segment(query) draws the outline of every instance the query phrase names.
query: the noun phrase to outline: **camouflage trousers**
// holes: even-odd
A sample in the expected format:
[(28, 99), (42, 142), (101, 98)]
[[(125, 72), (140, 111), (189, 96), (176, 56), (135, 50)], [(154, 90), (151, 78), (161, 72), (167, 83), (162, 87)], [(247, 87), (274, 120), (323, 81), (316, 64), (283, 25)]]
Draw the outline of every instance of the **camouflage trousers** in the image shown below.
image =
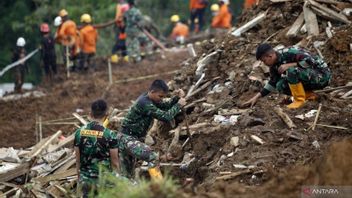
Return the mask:
[(120, 166), (121, 171), (121, 175), (130, 178), (132, 178), (134, 175), (135, 164), (137, 159), (156, 164), (158, 160), (158, 154), (152, 150), (149, 146), (133, 137), (120, 133), (117, 136), (119, 141), (122, 143), (121, 146), (119, 154)]
[(152, 44), (148, 38), (145, 34), (139, 31), (140, 32), (134, 33), (136, 32), (130, 33), (127, 32), (126, 45), (128, 54), (131, 59), (138, 62), (139, 61), (141, 60), (141, 44), (144, 48), (145, 52), (147, 55), (151, 55), (152, 53)]
[(276, 89), (281, 93), (288, 95), (291, 95), (291, 90), (290, 92), (289, 84), (296, 84), (300, 82), (303, 84), (304, 89), (310, 91), (320, 89), (322, 89), (328, 85), (330, 81), (331, 77), (331, 73), (329, 69), (328, 68), (318, 69), (307, 68), (297, 67), (291, 67), (286, 71), (286, 75), (279, 80), (276, 85)]

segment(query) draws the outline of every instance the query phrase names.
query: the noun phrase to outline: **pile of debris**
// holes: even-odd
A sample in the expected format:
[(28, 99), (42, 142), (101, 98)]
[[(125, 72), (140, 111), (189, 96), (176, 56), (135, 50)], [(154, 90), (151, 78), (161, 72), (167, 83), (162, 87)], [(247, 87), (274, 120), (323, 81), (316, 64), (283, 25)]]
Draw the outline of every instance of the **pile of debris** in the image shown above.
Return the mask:
[[(70, 196), (71, 190), (77, 185), (77, 171), (75, 165), (76, 159), (71, 145), (72, 145), (74, 138), (74, 133), (67, 137), (62, 136), (62, 131), (57, 131), (56, 133), (46, 138), (40, 140), (37, 144), (30, 148), (22, 150), (16, 150), (11, 147), (9, 148), (0, 148), (0, 195), (6, 197), (45, 197), (49, 195), (53, 197), (59, 197)], [(74, 116), (83, 124), (87, 124), (86, 120), (74, 112)]]
[[(175, 163), (185, 164), (183, 158), (191, 156), (192, 165), (188, 165), (186, 170), (175, 170), (174, 174), (178, 177), (192, 178), (196, 183), (205, 186), (211, 186), (216, 180), (226, 180), (230, 179), (252, 185), (262, 184), (270, 178), (273, 172), (279, 172), (284, 168), (297, 164), (308, 164), (319, 157), (332, 139), (343, 138), (350, 135), (352, 112), (352, 105), (350, 101), (352, 93), (350, 64), (352, 52), (350, 48), (352, 41), (351, 29), (348, 10), (352, 7), (352, 3), (348, 2), (328, 1), (288, 1), (273, 1), (262, 1), (257, 7), (241, 16), (240, 21), (240, 27), (233, 30), (225, 37), (203, 41), (200, 47), (193, 49), (192, 45), (188, 46), (192, 57), (184, 62), (180, 71), (169, 84), (172, 89), (180, 88), (187, 91), (187, 105), (184, 109), (183, 122), (175, 129), (170, 131), (172, 124), (164, 124), (160, 123), (150, 131), (150, 135), (156, 138), (155, 148), (159, 150)], [(253, 109), (241, 109), (239, 104), (248, 99), (263, 87), (268, 78), (269, 68), (256, 60), (254, 55), (257, 45), (263, 42), (268, 42), (280, 49), (285, 46), (294, 45), (307, 48), (321, 56), (329, 63), (334, 75), (330, 87), (316, 92), (321, 96), (318, 101), (308, 103), (301, 109), (288, 111), (276, 105), (284, 97), (278, 93), (261, 100)], [(330, 22), (324, 19), (328, 14)], [(332, 119), (338, 116), (342, 119)], [(343, 12), (337, 13), (338, 8)]]

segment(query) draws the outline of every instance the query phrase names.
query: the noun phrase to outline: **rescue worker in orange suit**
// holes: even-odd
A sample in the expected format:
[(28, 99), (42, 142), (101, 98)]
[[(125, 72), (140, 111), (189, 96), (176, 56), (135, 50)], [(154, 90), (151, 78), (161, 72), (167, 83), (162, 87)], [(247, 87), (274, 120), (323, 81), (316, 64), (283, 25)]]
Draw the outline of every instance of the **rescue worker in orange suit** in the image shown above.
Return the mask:
[[(64, 46), (68, 46), (70, 49), (70, 58), (71, 60), (75, 60), (78, 56), (80, 52), (80, 42), (79, 33), (75, 22), (69, 19), (68, 14), (68, 12), (64, 9), (59, 12), (59, 16), (61, 17), (61, 23), (59, 26), (58, 31), (56, 37), (57, 42), (63, 45)], [(72, 69), (73, 71), (75, 68), (75, 64)], [(54, 24), (58, 26), (59, 23)]]
[(195, 29), (195, 20), (198, 19), (199, 25), (199, 31), (201, 31), (203, 27), (204, 23), (204, 16), (205, 10), (209, 2), (208, 0), (190, 0), (190, 5), (189, 5), (191, 13), (190, 16), (191, 24), (191, 28), (190, 26), (191, 31), (194, 31)]
[(79, 62), (79, 70), (83, 70), (87, 71), (90, 66), (93, 70), (95, 70), (95, 66), (94, 61), (91, 60), (94, 56), (96, 52), (96, 46), (98, 38), (98, 33), (96, 29), (91, 25), (92, 19), (90, 15), (88, 14), (83, 14), (81, 17), (81, 23), (83, 23), (83, 27), (80, 30), (81, 46), (81, 50)]
[(213, 4), (211, 7), (212, 12), (216, 12), (215, 16), (213, 17), (211, 27), (214, 28), (227, 29), (231, 28), (231, 25), (232, 15), (230, 11), (228, 6), (229, 2), (229, 0), (220, 0), (219, 2), (219, 6), (216, 5), (218, 4)]
[(116, 11), (115, 20), (116, 24), (115, 29), (116, 41), (114, 47), (113, 45), (111, 60), (112, 63), (117, 63), (119, 60), (119, 53), (124, 59), (124, 61), (128, 62), (127, 50), (126, 45), (126, 38), (127, 36), (125, 32), (124, 13), (129, 10), (129, 4), (127, 3), (123, 0), (118, 0), (118, 3), (116, 7)]
[(178, 43), (182, 45), (185, 41), (185, 39), (189, 34), (189, 30), (188, 26), (183, 23), (180, 21), (180, 17), (178, 15), (174, 15), (171, 17), (171, 21), (174, 25), (174, 27), (171, 34), (171, 38)]
[(257, 6), (259, 2), (259, 0), (245, 0), (244, 8), (247, 9), (251, 8), (252, 6), (256, 4)]

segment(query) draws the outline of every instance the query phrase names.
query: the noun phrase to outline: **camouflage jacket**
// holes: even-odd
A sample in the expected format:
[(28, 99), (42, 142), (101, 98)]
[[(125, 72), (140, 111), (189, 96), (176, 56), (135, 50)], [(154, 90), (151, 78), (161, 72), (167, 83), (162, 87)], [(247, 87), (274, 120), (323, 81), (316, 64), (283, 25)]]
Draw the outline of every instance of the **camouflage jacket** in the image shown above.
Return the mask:
[(141, 31), (139, 29), (140, 24), (143, 20), (143, 16), (140, 11), (140, 10), (135, 7), (133, 7), (127, 11), (124, 15), (126, 27), (126, 31), (127, 35), (131, 34), (135, 34)]
[(74, 146), (79, 148), (80, 152), (80, 177), (81, 181), (91, 182), (95, 182), (98, 177), (99, 173), (99, 168), (102, 168), (102, 170), (112, 171), (110, 156), (109, 150), (117, 148), (120, 146), (115, 133), (112, 131), (100, 125), (96, 122), (91, 122), (75, 131), (75, 135)]
[(330, 71), (327, 64), (318, 56), (317, 55), (313, 55), (309, 52), (304, 49), (295, 47), (291, 47), (289, 48), (285, 48), (281, 50), (277, 51), (277, 53), (278, 59), (276, 64), (270, 67), (270, 79), (269, 81), (261, 91), (261, 95), (264, 96), (268, 94), (273, 90), (275, 89), (277, 83), (282, 77), (282, 75), (278, 72), (278, 68), (282, 65), (288, 63), (297, 63), (297, 67), (306, 68), (316, 69), (321, 71), (325, 73), (330, 73)]
[(170, 101), (157, 104), (151, 101), (146, 93), (143, 93), (137, 100), (129, 110), (129, 111), (122, 121), (122, 132), (128, 135), (130, 135), (139, 139), (145, 137), (148, 130), (151, 126), (152, 122), (154, 118), (164, 122), (168, 122), (172, 120), (180, 111), (180, 107), (178, 103), (179, 97), (173, 97)]

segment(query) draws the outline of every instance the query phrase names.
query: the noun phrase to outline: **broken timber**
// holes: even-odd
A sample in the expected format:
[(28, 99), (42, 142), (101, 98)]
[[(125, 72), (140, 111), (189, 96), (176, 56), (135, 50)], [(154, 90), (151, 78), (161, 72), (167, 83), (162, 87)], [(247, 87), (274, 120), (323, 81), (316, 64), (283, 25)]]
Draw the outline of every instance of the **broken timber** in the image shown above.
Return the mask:
[(308, 3), (306, 2), (303, 7), (303, 11), (304, 15), (305, 25), (307, 29), (308, 33), (308, 35), (315, 35), (313, 36), (319, 35), (319, 28), (317, 18), (315, 13), (308, 7)]
[(304, 13), (302, 12), (297, 18), (293, 25), (291, 27), (288, 31), (286, 35), (288, 37), (292, 37), (296, 36), (299, 31), (303, 25), (304, 23)]
[(281, 118), (290, 129), (295, 128), (296, 128), (296, 126), (287, 114), (285, 113), (284, 112), (279, 106), (275, 106), (277, 107), (274, 107), (274, 110), (277, 115)]
[(339, 21), (347, 24), (351, 24), (351, 20), (350, 22), (347, 17), (343, 15), (336, 12), (335, 11), (328, 8), (327, 7), (320, 4), (312, 0), (307, 0), (307, 2), (308, 4), (313, 6), (319, 9), (324, 12), (325, 12), (329, 15), (335, 19)]
[(231, 33), (232, 35), (237, 37), (241, 36), (241, 34), (247, 31), (262, 21), (266, 18), (267, 12), (265, 12), (258, 15), (258, 16), (250, 21), (244, 25), (235, 30)]

